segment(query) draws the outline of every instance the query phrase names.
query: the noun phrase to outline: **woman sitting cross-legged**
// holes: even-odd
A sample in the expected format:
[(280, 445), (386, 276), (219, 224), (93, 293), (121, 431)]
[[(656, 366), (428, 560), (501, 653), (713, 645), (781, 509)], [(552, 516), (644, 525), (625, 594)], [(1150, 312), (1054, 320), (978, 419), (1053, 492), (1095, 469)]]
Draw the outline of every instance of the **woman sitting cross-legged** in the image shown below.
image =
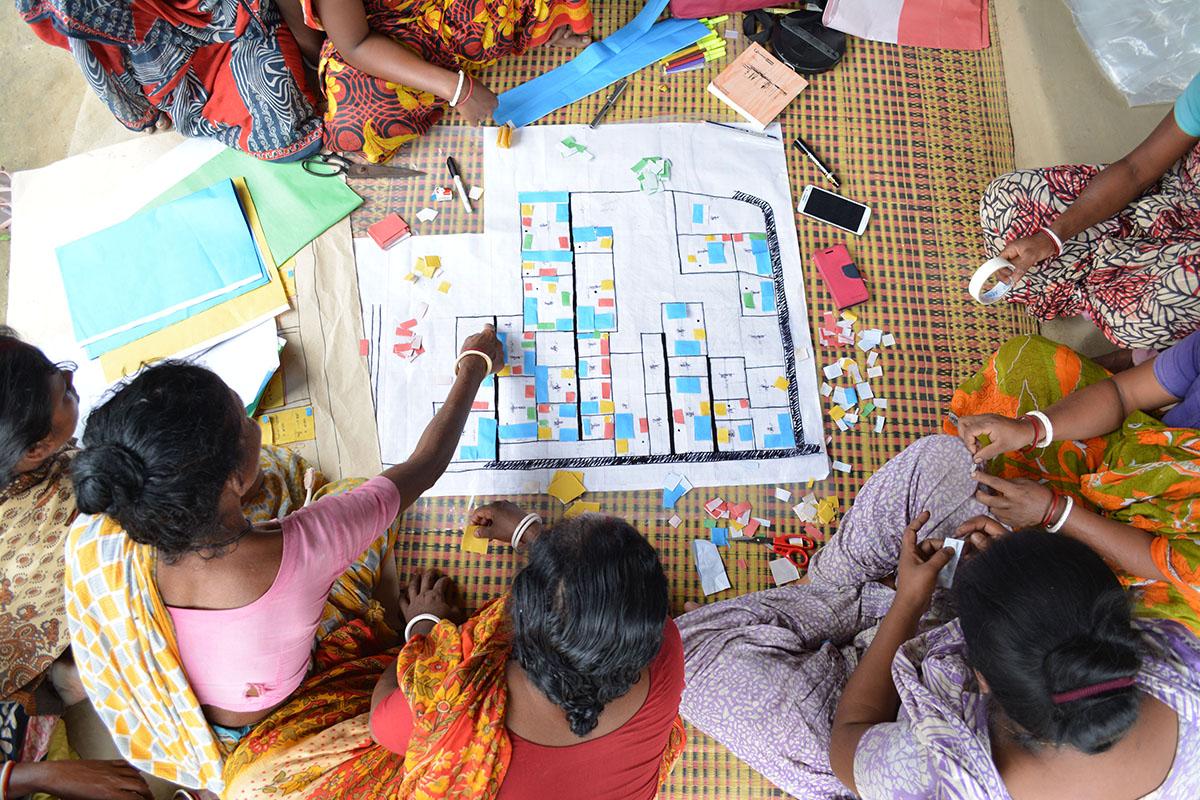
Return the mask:
[(546, 43), (578, 47), (588, 44), (592, 18), (589, 0), (508, 0), (501, 2), (474, 0), (283, 0), (286, 17), (298, 16), (290, 5), (302, 7), (303, 23), (328, 33), (320, 54), (319, 78), (327, 105), (324, 120), (326, 146), (333, 150), (360, 151), (370, 162), (388, 161), (403, 144), (425, 134), (451, 108), (470, 124), (479, 125), (490, 118), (499, 100), (476, 74), (499, 59), (517, 55)]
[[(677, 618), (684, 645), (687, 683), (682, 702), (683, 715), (790, 794), (810, 800), (858, 797), (883, 800), (948, 797), (976, 800), (1043, 798), (1188, 798), (1196, 796), (1200, 772), (1200, 642), (1182, 626), (1165, 620), (1131, 620), (1127, 595), (1103, 561), (1083, 544), (1038, 530), (1013, 533), (980, 522), (970, 457), (961, 443), (949, 436), (923, 438), (890, 461), (865, 484), (837, 532), (811, 562), (809, 581), (709, 605)], [(951, 591), (936, 588), (938, 572), (950, 559), (940, 540), (958, 530), (968, 541)]]
[[(528, 562), (514, 578), (510, 592), (489, 602), (462, 624), (451, 579), (427, 573), (414, 577), (403, 601), (408, 640), (397, 650), (381, 652), (360, 635), (357, 661), (342, 663), (340, 677), (302, 691), (274, 715), (281, 729), (298, 728), (297, 736), (273, 737), (265, 724), (253, 733), (230, 763), (228, 800), (270, 797), (526, 798), (644, 800), (654, 797), (683, 748), (684, 736), (678, 710), (684, 670), (678, 632), (668, 616), (667, 583), (655, 551), (637, 531), (621, 520), (592, 514), (565, 521), (543, 532), (540, 520), (503, 501), (474, 510), (472, 521), (490, 538), (528, 552)], [(318, 794), (310, 788), (314, 779), (339, 788), (338, 794)]]
[(324, 640), (353, 621), (371, 624), (385, 637), (399, 625), (398, 588), (393, 546), (396, 517), (440, 476), (448, 464), (487, 368), (503, 366), (503, 351), (491, 326), (466, 340), (454, 385), (408, 460), (367, 481), (349, 480), (320, 486), (311, 505), (305, 500), (302, 463), (280, 451), (261, 448), (261, 429), (217, 375), (197, 366), (172, 361), (146, 369), (91, 413), (72, 473), (81, 517), (67, 539), (66, 598), (72, 645), (84, 687), (126, 758), (138, 768), (179, 784), (223, 793), (223, 759), (313, 674), (327, 669)]
[(1069, 349), (1040, 337), (1022, 336), (1005, 343), (980, 372), (955, 391), (945, 431), (959, 434), (978, 464), (989, 465), (976, 476), (983, 487), (979, 496), (992, 516), (1014, 529), (1042, 523), (1099, 551), (1136, 595), (1135, 614), (1178, 620), (1200, 636), (1200, 448), (1200, 334), (1194, 333), (1151, 361), (1113, 376)]

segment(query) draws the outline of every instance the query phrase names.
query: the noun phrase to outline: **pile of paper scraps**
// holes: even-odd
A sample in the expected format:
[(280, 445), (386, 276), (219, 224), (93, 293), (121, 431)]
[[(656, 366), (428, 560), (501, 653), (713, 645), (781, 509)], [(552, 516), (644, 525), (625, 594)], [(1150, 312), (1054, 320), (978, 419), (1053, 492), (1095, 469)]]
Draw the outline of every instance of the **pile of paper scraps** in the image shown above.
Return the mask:
[(441, 259), (436, 255), (425, 255), (417, 258), (411, 271), (403, 277), (414, 284), (421, 282), (423, 278), (430, 281), (440, 278), (435, 285), (437, 291), (443, 294), (448, 294), (453, 285), (444, 278)]
[(393, 353), (404, 360), (413, 361), (425, 352), (422, 342), (422, 337), (417, 333), (416, 328), (419, 323), (425, 316), (428, 310), (428, 305), (420, 301), (415, 308), (413, 317), (399, 324), (395, 329), (396, 340), (393, 344)]
[(662, 191), (671, 174), (671, 160), (658, 156), (644, 157), (630, 168), (637, 178), (641, 191), (652, 194)]
[[(865, 375), (856, 358), (843, 357), (823, 367), (824, 380), (820, 388), (821, 395), (831, 400), (830, 418), (838, 429), (844, 432), (873, 416), (871, 423), (875, 433), (882, 433), (887, 418), (879, 412), (888, 408), (889, 399), (876, 396), (869, 381), (883, 376), (884, 371), (880, 361), (880, 347), (893, 347), (896, 343), (895, 336), (876, 328), (857, 331), (857, 349), (866, 354)], [(827, 347), (856, 344), (854, 326), (859, 317), (848, 311), (843, 312), (840, 319), (835, 319), (833, 312), (825, 311), (819, 331), (821, 344)], [(848, 474), (852, 468), (848, 463), (834, 460), (833, 469)], [(849, 385), (834, 385), (844, 377)]]

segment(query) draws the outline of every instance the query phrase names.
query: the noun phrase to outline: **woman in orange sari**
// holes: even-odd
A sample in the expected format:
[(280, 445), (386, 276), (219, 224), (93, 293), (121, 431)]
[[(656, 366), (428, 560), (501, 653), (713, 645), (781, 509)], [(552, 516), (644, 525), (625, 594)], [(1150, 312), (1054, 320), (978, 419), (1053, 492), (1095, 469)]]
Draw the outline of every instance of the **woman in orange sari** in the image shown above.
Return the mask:
[(476, 510), (472, 520), (489, 538), (517, 546), (530, 560), (514, 579), (511, 593), (492, 600), (461, 626), (452, 580), (429, 573), (415, 577), (401, 601), (407, 622), (404, 645), (387, 652), (361, 623), (351, 623), (321, 645), (317, 675), (245, 739), (226, 763), (226, 800), (272, 797), (330, 800), (348, 797), (469, 798), (485, 800), (541, 796), (564, 800), (648, 800), (655, 795), (682, 751), (684, 736), (678, 708), (683, 686), (682, 643), (668, 612), (666, 580), (653, 547), (626, 522), (593, 514), (566, 521), (543, 533), (540, 520), (509, 503), (494, 503)]
[[(426, 133), (450, 107), (475, 126), (487, 120), (498, 104), (497, 97), (476, 74), (501, 58), (518, 55), (546, 43), (580, 48), (589, 43), (592, 20), (589, 0), (300, 0), (303, 24), (328, 34), (320, 52), (319, 79), (327, 104), (325, 115), (325, 144), (331, 150), (360, 151), (372, 162), (388, 161), (403, 144)], [(297, 11), (285, 0), (282, 7), (293, 29), (300, 27)], [(309, 37), (297, 29), (297, 37), (302, 43)]]

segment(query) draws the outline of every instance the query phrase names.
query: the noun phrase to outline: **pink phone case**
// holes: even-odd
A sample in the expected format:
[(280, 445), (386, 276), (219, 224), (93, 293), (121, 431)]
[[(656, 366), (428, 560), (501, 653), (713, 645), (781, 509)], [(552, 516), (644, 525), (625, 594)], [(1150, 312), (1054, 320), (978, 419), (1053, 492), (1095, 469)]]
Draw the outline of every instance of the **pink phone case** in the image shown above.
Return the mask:
[(836, 305), (839, 310), (864, 302), (870, 297), (867, 287), (851, 257), (846, 246), (839, 244), (817, 252), (812, 256), (816, 265), (832, 294)]

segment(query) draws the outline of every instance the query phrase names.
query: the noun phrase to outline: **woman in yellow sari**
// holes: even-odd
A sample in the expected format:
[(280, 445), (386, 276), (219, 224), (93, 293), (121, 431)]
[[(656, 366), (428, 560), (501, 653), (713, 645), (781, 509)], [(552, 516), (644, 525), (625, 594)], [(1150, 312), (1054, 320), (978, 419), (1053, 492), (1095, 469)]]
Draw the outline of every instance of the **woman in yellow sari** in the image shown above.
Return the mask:
[(55, 365), (37, 348), (18, 339), (10, 330), (0, 327), (0, 780), (12, 797), (42, 791), (67, 799), (148, 797), (145, 783), (129, 765), (103, 761), (43, 761), (52, 728), (62, 714), (86, 713), (86, 701), (72, 667), (63, 597), (63, 540), (77, 511), (68, 471), (77, 450), (72, 439), (78, 419), (78, 397), (72, 384), (73, 365)]
[(490, 538), (528, 553), (528, 564), (515, 576), (511, 592), (491, 601), (462, 625), (450, 579), (426, 573), (412, 580), (403, 603), (406, 643), (390, 651), (360, 623), (350, 624), (323, 642), (317, 657), (329, 665), (251, 733), (226, 762), (226, 800), (276, 797), (312, 800), (359, 797), (510, 799), (548, 796), (560, 800), (647, 800), (655, 796), (682, 751), (684, 736), (678, 709), (683, 686), (682, 642), (668, 613), (666, 580), (654, 550), (635, 529), (621, 521), (592, 514), (566, 521), (543, 533), (540, 520), (507, 502), (476, 509), (472, 520)]

